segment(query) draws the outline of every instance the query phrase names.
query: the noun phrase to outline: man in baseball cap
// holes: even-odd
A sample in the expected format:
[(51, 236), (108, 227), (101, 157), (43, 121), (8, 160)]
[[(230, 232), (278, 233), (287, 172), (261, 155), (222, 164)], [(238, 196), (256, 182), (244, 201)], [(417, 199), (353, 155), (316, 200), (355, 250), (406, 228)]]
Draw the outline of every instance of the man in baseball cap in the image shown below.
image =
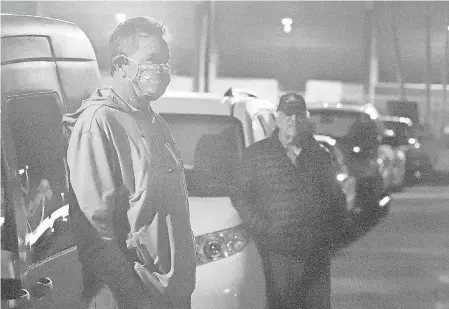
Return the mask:
[(330, 309), (330, 275), (331, 235), (339, 236), (343, 230), (346, 207), (346, 198), (337, 181), (330, 154), (316, 142), (311, 131), (309, 114), (304, 98), (297, 93), (292, 92), (281, 96), (278, 107), (277, 127), (271, 136), (250, 146), (245, 150), (241, 164), (237, 170), (237, 180), (231, 188), (231, 198), (242, 219), (246, 222), (248, 230), (255, 242), (262, 257), (266, 281), (266, 291), (269, 309)]
[(305, 111), (307, 111), (306, 103), (303, 97), (299, 94), (295, 92), (290, 92), (281, 96), (280, 99), (277, 110), (289, 114), (301, 113)]
[[(299, 94), (294, 92), (290, 92), (281, 96), (280, 99), (277, 110), (278, 111), (277, 124), (279, 131), (279, 139), (283, 145), (288, 151), (289, 155), (291, 150), (297, 150), (293, 152), (298, 152), (305, 140), (311, 136), (311, 124), (309, 112), (308, 112), (304, 98)], [(296, 160), (295, 156), (289, 156), (293, 162)]]

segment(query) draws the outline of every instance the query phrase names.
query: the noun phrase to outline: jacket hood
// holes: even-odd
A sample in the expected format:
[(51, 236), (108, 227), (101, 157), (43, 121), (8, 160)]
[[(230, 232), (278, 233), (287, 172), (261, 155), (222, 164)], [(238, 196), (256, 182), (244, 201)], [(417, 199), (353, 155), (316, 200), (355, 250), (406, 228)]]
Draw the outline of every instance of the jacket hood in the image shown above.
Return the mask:
[(62, 119), (63, 126), (67, 126), (72, 127), (74, 126), (77, 120), (84, 110), (91, 106), (96, 105), (106, 105), (113, 108), (126, 111), (130, 111), (130, 108), (126, 105), (122, 103), (116, 102), (120, 100), (113, 100), (115, 95), (112, 90), (108, 89), (97, 89), (89, 98), (83, 101), (80, 107), (76, 112), (72, 113), (65, 114)]

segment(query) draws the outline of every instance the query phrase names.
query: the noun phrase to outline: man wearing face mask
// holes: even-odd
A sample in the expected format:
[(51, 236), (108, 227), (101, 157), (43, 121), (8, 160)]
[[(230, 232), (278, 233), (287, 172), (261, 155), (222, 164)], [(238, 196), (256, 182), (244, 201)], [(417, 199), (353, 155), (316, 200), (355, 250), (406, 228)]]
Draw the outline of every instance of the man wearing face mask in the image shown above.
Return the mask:
[(330, 308), (330, 259), (333, 237), (339, 233), (344, 222), (345, 210), (345, 197), (337, 181), (330, 154), (315, 141), (307, 108), (303, 97), (296, 93), (287, 93), (281, 97), (278, 107), (277, 128), (270, 137), (252, 145), (245, 150), (232, 196), (233, 202), (256, 243), (263, 260), (266, 280), (266, 289), (269, 309), (316, 309)]
[(75, 113), (65, 115), (63, 121), (66, 131), (71, 132), (67, 152), (67, 162), (70, 174), (70, 180), (77, 203), (71, 203), (70, 208), (84, 280), (83, 303), (88, 308), (150, 309), (155, 308), (190, 308), (190, 298), (195, 286), (196, 261), (193, 236), (190, 224), (188, 200), (183, 166), (177, 146), (166, 123), (151, 107), (151, 102), (163, 95), (170, 81), (169, 49), (164, 37), (164, 29), (161, 23), (145, 17), (135, 17), (120, 23), (110, 37), (112, 89), (98, 89)]

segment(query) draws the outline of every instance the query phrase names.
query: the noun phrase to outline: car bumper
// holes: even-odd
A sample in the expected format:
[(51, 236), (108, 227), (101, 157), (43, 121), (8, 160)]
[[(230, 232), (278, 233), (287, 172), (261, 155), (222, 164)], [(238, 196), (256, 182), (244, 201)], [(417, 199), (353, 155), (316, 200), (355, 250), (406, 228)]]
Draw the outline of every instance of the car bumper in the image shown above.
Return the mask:
[(241, 252), (230, 257), (219, 260), (198, 266), (196, 273), (196, 287), (192, 297), (192, 309), (212, 308), (217, 309), (247, 308), (262, 309), (266, 307), (265, 286), (265, 282), (262, 261), (254, 242), (250, 242), (246, 248)]

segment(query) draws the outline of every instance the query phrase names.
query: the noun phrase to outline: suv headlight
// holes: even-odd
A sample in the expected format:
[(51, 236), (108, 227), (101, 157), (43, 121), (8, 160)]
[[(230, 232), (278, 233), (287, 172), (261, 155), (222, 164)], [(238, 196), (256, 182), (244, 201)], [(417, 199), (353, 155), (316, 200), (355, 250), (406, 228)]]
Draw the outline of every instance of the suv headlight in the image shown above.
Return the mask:
[(200, 265), (211, 262), (228, 257), (242, 251), (249, 242), (249, 235), (243, 225), (239, 225), (239, 226), (216, 232), (195, 237), (197, 262), (197, 266)]

